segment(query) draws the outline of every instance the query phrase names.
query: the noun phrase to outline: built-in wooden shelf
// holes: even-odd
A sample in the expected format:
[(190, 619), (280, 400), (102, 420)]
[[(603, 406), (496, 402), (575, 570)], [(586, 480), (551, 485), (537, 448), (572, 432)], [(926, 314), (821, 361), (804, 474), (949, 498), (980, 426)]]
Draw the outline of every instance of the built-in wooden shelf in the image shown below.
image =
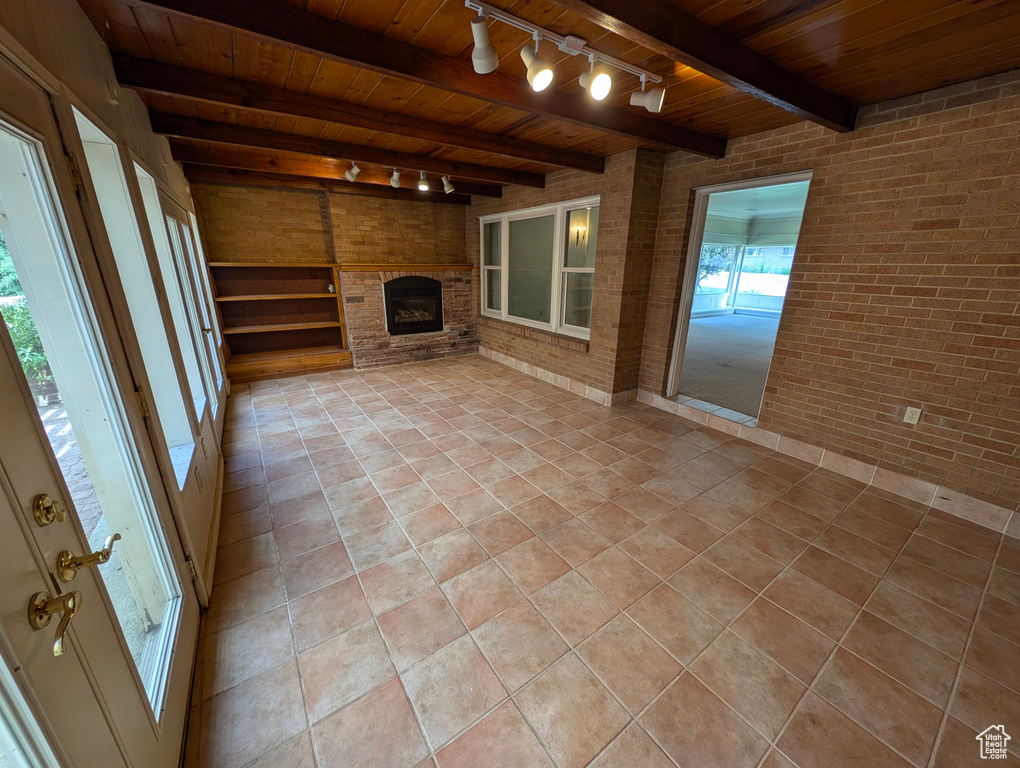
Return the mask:
[(338, 321), (323, 321), (319, 322), (315, 322), (268, 324), (260, 324), (244, 326), (236, 326), (225, 328), (224, 333), (229, 335), (234, 334), (275, 332), (292, 331), (321, 328), (340, 327), (341, 323)]
[(240, 381), (315, 370), (350, 367), (352, 358), (348, 348), (337, 264), (302, 262), (280, 263), (244, 262), (211, 262), (209, 266), (214, 280), (216, 303), (228, 349), (227, 374), (231, 380)]
[(303, 293), (281, 294), (244, 295), (224, 296), (220, 296), (216, 298), (216, 302), (249, 301), (260, 301), (315, 298), (336, 299), (336, 294), (327, 292), (325, 293)]
[(241, 382), (292, 374), (351, 367), (352, 359), (350, 351), (337, 347), (314, 347), (316, 348), (298, 349), (265, 353), (253, 353), (233, 356), (228, 364), (230, 379), (235, 382)]
[(283, 263), (261, 262), (210, 262), (208, 267), (215, 268), (278, 268), (282, 269), (293, 268), (331, 269), (337, 265), (323, 263), (311, 262), (291, 262)]

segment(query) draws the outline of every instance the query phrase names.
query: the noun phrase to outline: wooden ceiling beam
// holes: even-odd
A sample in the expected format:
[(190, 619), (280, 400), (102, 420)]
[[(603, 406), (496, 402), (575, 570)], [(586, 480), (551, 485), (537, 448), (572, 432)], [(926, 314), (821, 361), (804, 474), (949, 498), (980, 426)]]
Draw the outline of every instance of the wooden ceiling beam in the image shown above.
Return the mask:
[(457, 193), (422, 192), (417, 190), (384, 188), (373, 184), (332, 183), (323, 179), (209, 166), (183, 163), (185, 177), (192, 183), (201, 183), (282, 188), (316, 191), (327, 191), (332, 193), (420, 202), (471, 205), (470, 195)]
[(558, 5), (624, 38), (708, 75), (730, 86), (800, 117), (841, 132), (853, 131), (856, 123), (857, 107), (849, 101), (817, 86), (780, 66), (765, 56), (726, 36), (715, 28), (666, 0), (552, 0)]
[(215, 75), (166, 64), (119, 55), (113, 57), (116, 74), (121, 85), (138, 91), (188, 97), (205, 102), (285, 116), (308, 118), (456, 147), (601, 174), (604, 169), (604, 158), (586, 153), (561, 149), (398, 113), (371, 109), (359, 105), (262, 84)]
[(450, 57), (350, 25), (328, 19), (282, 0), (127, 0), (128, 4), (157, 8), (170, 13), (204, 21), (329, 60), (457, 93), (638, 140), (647, 145), (684, 150), (710, 157), (723, 157), (726, 141), (622, 109), (613, 108), (592, 101), (583, 93), (565, 93), (555, 88), (536, 93), (520, 78), (496, 72), (484, 76), (475, 73), (469, 60)]
[[(170, 138), (170, 145), (174, 159), (185, 164), (210, 166), (327, 180), (339, 186), (351, 184), (342, 178), (349, 165), (329, 158), (311, 159), (284, 157), (274, 157), (233, 148), (212, 148), (194, 145), (187, 140)], [(457, 181), (454, 185), (458, 193), (491, 197), (502, 197), (501, 186)], [(386, 173), (366, 168), (362, 170), (354, 187), (375, 186), (389, 188), (389, 177)], [(402, 174), (402, 187), (414, 192), (418, 178), (417, 174)], [(429, 180), (434, 185), (439, 185), (439, 180), (434, 177)]]
[(397, 168), (403, 171), (421, 171), (461, 179), (468, 179), (498, 184), (514, 184), (542, 188), (545, 182), (544, 175), (447, 160), (423, 155), (397, 152), (385, 149), (293, 134), (209, 121), (161, 113), (150, 113), (150, 119), (154, 132), (167, 136), (218, 143), (292, 152)]

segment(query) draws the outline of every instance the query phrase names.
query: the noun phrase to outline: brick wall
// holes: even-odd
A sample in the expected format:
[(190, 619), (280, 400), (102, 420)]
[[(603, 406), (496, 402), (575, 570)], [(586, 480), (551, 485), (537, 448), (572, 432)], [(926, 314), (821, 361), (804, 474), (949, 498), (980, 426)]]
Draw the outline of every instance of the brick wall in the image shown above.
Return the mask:
[[(547, 174), (544, 189), (505, 186), (502, 199), (473, 198), (473, 204), (466, 212), (466, 239), (468, 255), (474, 266), (474, 308), (479, 308), (479, 216), (601, 195), (590, 343), (479, 316), (479, 340), (486, 348), (527, 362), (605, 392), (619, 392), (636, 386), (643, 311), (636, 316), (632, 306), (624, 310), (624, 298), (645, 292), (652, 253), (651, 242), (662, 167), (661, 157), (644, 151), (633, 151), (606, 158), (605, 172), (601, 175), (569, 170)], [(637, 347), (637, 353), (624, 355), (624, 364), (619, 363), (621, 343), (629, 349)]]
[(202, 218), (211, 261), (335, 262), (348, 263), (386, 262), (397, 263), (466, 263), (463, 205), (432, 204), (337, 194), (301, 190), (196, 183), (192, 187), (193, 196)]
[(361, 262), (434, 263), (448, 264), (467, 263), (464, 251), (465, 235), (464, 206), (449, 204), (432, 204), (347, 195), (331, 194), (330, 204), (338, 258), (343, 263)]
[(324, 216), (325, 194), (308, 191), (195, 183), (192, 187), (192, 195), (203, 226), (203, 233), (210, 261), (237, 262), (310, 262), (333, 263), (328, 223)]
[[(694, 187), (809, 169), (814, 173), (759, 423), (761, 427), (898, 472), (924, 479), (1012, 509), (1020, 499), (1020, 70), (864, 109), (858, 131), (841, 135), (807, 123), (731, 141), (725, 160), (711, 161), (676, 152), (667, 158), (641, 368), (641, 386), (662, 393), (676, 320)], [(914, 428), (901, 423), (906, 405), (924, 406), (922, 422)]]
[(615, 366), (614, 393), (638, 388), (649, 288), (655, 251), (664, 168), (664, 155), (652, 153), (638, 153), (631, 206), (626, 262), (620, 285), (620, 316), (618, 325), (617, 356)]

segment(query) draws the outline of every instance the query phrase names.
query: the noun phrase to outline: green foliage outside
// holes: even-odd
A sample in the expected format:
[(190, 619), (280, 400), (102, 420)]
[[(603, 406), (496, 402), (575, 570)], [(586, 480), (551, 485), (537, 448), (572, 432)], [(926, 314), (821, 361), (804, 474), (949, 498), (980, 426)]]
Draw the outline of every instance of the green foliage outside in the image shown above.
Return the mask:
[(0, 231), (0, 297), (22, 296), (24, 292), (16, 272), (2, 233)]
[(0, 302), (0, 311), (24, 371), (33, 389), (47, 386), (53, 379), (44, 350), (17, 274), (2, 234), (0, 232), (0, 297), (17, 297), (16, 302)]
[(703, 245), (700, 256), (696, 290), (703, 293), (702, 281), (708, 277), (730, 270), (734, 253), (734, 248), (730, 246), (710, 245)]

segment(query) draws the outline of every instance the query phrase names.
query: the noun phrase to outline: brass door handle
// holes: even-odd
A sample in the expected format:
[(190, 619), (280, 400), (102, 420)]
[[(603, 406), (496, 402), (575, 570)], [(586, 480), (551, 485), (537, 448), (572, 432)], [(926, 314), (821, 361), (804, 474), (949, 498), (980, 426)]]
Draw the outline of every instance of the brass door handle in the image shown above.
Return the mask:
[(80, 591), (73, 591), (53, 598), (46, 592), (39, 592), (33, 595), (29, 602), (28, 611), (30, 624), (35, 629), (43, 629), (49, 625), (54, 614), (62, 612), (62, 617), (57, 627), (53, 647), (53, 653), (56, 658), (64, 654), (64, 641), (68, 627), (81, 606), (82, 598)]
[(109, 561), (113, 553), (114, 543), (122, 538), (120, 533), (115, 533), (107, 538), (103, 549), (84, 556), (76, 556), (69, 550), (62, 551), (58, 556), (56, 565), (58, 577), (65, 583), (72, 581), (75, 577), (79, 569), (104, 564)]
[(58, 501), (52, 498), (47, 494), (38, 494), (33, 501), (33, 511), (37, 524), (41, 527), (47, 526), (54, 522), (64, 522), (66, 519), (66, 511), (62, 504)]

